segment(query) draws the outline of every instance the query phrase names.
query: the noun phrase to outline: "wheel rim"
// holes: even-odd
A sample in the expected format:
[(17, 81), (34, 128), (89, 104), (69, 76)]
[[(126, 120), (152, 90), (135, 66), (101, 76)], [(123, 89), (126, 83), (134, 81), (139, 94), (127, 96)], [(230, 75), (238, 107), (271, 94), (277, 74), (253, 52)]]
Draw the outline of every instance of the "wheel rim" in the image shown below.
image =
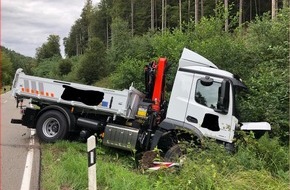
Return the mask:
[(43, 132), (44, 135), (51, 138), (56, 136), (59, 132), (60, 128), (60, 124), (58, 120), (54, 118), (48, 118), (48, 120), (47, 118), (43, 124), (42, 128)]

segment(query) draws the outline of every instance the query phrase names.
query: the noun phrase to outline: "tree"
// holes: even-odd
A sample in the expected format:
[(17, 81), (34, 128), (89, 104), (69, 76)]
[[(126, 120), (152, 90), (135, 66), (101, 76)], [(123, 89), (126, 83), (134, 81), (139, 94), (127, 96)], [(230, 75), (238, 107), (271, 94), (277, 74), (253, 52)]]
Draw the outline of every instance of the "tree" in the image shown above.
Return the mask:
[(12, 68), (13, 70), (12, 65), (12, 63), (6, 54), (7, 53), (1, 52), (1, 64), (2, 74), (1, 72), (2, 76), (2, 85), (6, 85), (11, 84), (12, 80), (13, 73)]
[(80, 27), (81, 23), (79, 18), (78, 20), (76, 20), (73, 26), (72, 26), (68, 37), (63, 39), (64, 43), (65, 51), (65, 53), (67, 57), (71, 57), (77, 55), (79, 55), (80, 39)]
[(89, 38), (93, 36), (93, 27), (90, 27), (90, 23), (92, 19), (93, 13), (93, 11), (92, 0), (86, 0), (86, 2), (82, 10), (82, 12), (79, 19), (76, 20), (74, 24), (71, 28), (68, 38), (64, 38), (65, 54), (69, 57), (77, 55), (77, 56), (83, 54), (85, 51)]
[(96, 38), (92, 38), (89, 43), (89, 47), (85, 53), (84, 54), (80, 61), (80, 67), (78, 73), (79, 78), (84, 80), (85, 83), (90, 84), (100, 79), (105, 76), (106, 76), (106, 70), (107, 67), (105, 63), (105, 51), (106, 49), (104, 45), (100, 39)]
[(89, 27), (92, 14), (93, 8), (92, 4), (92, 0), (86, 0), (86, 2), (84, 7), (82, 10), (80, 21), (80, 50), (79, 54), (83, 54), (87, 46), (88, 41), (91, 36), (92, 32), (91, 32)]
[(85, 36), (86, 43), (91, 36), (91, 32), (89, 26), (93, 10), (92, 1), (93, 0), (86, 0), (86, 2), (84, 8), (82, 10), (81, 17), (82, 27), (83, 25), (82, 30), (84, 31), (82, 31)]
[[(151, 10), (151, 4), (146, 1), (140, 0), (134, 0), (134, 35), (142, 35), (146, 33), (150, 28), (151, 24), (151, 14), (149, 14)], [(154, 25), (154, 20), (153, 23)]]
[(100, 39), (105, 45), (106, 43), (107, 50), (109, 47), (110, 27), (112, 21), (111, 20), (110, 13), (109, 9), (111, 8), (111, 0), (102, 0), (99, 4), (99, 5), (93, 8), (92, 14), (90, 18), (89, 26), (89, 30), (91, 34), (90, 37), (96, 37)]
[(11, 63), (12, 63), (12, 72), (14, 73), (18, 68), (22, 68), (26, 74), (32, 74), (32, 70), (31, 70), (36, 64), (36, 60), (30, 57), (25, 56), (12, 50), (8, 49), (3, 46), (1, 46), (1, 52), (2, 52), (9, 58)]
[(121, 62), (125, 58), (127, 54), (127, 50), (128, 50), (130, 46), (130, 42), (131, 36), (128, 26), (128, 22), (127, 22), (120, 18), (115, 18), (113, 21), (111, 28), (112, 32), (111, 37), (111, 46), (109, 50), (109, 55), (110, 63), (112, 63), (114, 65)]
[(59, 45), (60, 37), (57, 35), (49, 35), (48, 39), (47, 37), (47, 42), (42, 44), (42, 46), (36, 49), (36, 58), (38, 62), (44, 59), (46, 59), (54, 57), (54, 56), (61, 57), (60, 48), (60, 43)]

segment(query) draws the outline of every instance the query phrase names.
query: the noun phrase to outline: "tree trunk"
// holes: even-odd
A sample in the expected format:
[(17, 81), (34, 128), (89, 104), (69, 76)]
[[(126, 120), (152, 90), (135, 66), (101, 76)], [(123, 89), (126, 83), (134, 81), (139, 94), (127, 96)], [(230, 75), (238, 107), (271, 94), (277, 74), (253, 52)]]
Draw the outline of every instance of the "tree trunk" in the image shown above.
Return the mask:
[(158, 12), (157, 5), (157, 1), (154, 1), (154, 12), (155, 10), (154, 16), (155, 20), (154, 18), (155, 28), (158, 28)]
[(204, 0), (200, 0), (201, 6), (201, 19), (204, 15)]
[(252, 19), (252, 0), (250, 0), (250, 22)]
[(254, 0), (255, 6), (255, 15), (259, 14), (258, 13), (257, 0)]
[(272, 0), (272, 10), (271, 11), (272, 15), (272, 19), (274, 19), (276, 16), (276, 0)]
[(106, 22), (106, 44), (108, 50), (109, 48), (109, 28), (108, 17), (107, 15)]
[(133, 38), (134, 32), (134, 0), (131, 0), (131, 32)]
[(257, 13), (260, 17), (261, 13), (261, 4), (260, 0), (258, 0), (258, 13)]
[(199, 6), (199, 0), (195, 0), (195, 24), (198, 24), (198, 13), (199, 9), (198, 4)]
[(228, 29), (228, 13), (229, 15), (228, 8), (228, 0), (224, 0), (225, 12), (225, 30), (227, 33)]
[(181, 0), (179, 0), (179, 26), (181, 31), (182, 27), (181, 29), (182, 20), (182, 16), (181, 18), (182, 14), (181, 9), (182, 11), (181, 6), (182, 8), (181, 4)]
[(190, 12), (191, 4), (190, 0), (188, 0), (188, 16), (187, 20), (189, 23), (190, 19)]
[(167, 0), (164, 0), (164, 29), (168, 28), (167, 27)]
[(151, 0), (151, 29), (153, 32), (154, 28), (154, 0)]
[(215, 11), (214, 9), (215, 13), (215, 16), (217, 16), (217, 10), (218, 0), (215, 0)]
[(289, 0), (283, 0), (283, 8), (285, 8), (289, 7)]
[(76, 56), (80, 55), (78, 53), (78, 40), (76, 35), (76, 42), (75, 40), (76, 46)]
[(162, 0), (162, 30), (161, 28), (162, 32), (163, 33), (166, 28), (166, 22), (167, 18), (166, 17), (167, 11), (166, 10), (167, 4), (167, 0)]
[(239, 3), (239, 26), (240, 28), (242, 24), (243, 12), (243, 0), (240, 0)]
[(162, 15), (161, 13), (162, 19), (162, 24), (161, 22), (162, 25), (161, 30), (163, 35), (164, 27), (164, 1), (166, 0), (162, 0)]

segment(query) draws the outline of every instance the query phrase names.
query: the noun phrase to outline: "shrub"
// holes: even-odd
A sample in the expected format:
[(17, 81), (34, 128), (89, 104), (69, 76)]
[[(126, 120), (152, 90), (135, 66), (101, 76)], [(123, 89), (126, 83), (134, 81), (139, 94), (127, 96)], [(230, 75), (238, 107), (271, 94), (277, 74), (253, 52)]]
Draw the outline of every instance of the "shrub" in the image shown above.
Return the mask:
[(140, 90), (144, 89), (144, 68), (147, 63), (145, 61), (139, 60), (132, 58), (128, 58), (118, 65), (115, 72), (110, 78), (111, 84), (110, 83), (110, 88), (114, 88), (121, 89), (127, 88), (127, 90), (132, 83), (133, 83), (135, 88), (139, 89)]

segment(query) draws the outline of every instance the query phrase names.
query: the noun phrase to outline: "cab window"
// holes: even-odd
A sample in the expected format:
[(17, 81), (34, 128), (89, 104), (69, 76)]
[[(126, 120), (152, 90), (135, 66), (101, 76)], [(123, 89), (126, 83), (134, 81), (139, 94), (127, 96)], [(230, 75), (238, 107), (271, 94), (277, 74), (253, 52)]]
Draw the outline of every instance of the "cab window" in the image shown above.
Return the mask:
[(213, 109), (217, 109), (218, 108), (219, 92), (221, 88), (221, 83), (217, 82), (214, 81), (211, 85), (203, 85), (200, 79), (197, 82), (197, 84), (195, 92), (195, 101), (200, 104)]

